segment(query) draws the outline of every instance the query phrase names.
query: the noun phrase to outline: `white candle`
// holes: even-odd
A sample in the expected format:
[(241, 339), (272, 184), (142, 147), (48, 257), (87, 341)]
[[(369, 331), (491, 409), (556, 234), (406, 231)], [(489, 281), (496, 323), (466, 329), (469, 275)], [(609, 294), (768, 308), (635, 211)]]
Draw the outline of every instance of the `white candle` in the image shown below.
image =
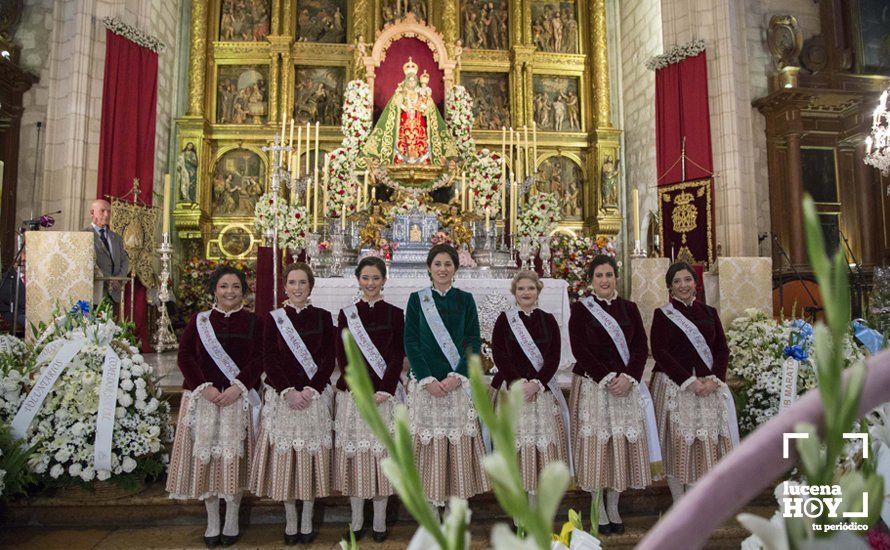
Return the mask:
[(306, 124), (306, 145), (305, 149), (306, 161), (306, 175), (308, 176), (310, 173), (310, 161), (311, 139), (310, 124), (308, 121)]
[(537, 151), (537, 139), (536, 126), (536, 122), (533, 121), (532, 124), (533, 146), (532, 171), (536, 168), (538, 156)]
[(632, 201), (633, 227), (633, 231), (634, 239), (635, 243), (640, 241), (640, 233), (639, 210), (639, 192), (636, 188), (632, 190)]
[(293, 142), (294, 124), (294, 120), (292, 117), (290, 120), (289, 142), (289, 146), (293, 147)]
[(523, 127), (524, 139), (524, 165), (525, 173), (526, 178), (530, 174), (529, 167), (529, 149), (528, 128), (525, 124)]
[(485, 230), (487, 234), (489, 232), (490, 224), (490, 207), (486, 207), (485, 212)]
[[(302, 126), (298, 126), (298, 130), (297, 147), (295, 154), (296, 174), (299, 178), (301, 171), (301, 162), (300, 164), (301, 157), (302, 135)], [(307, 189), (308, 192), (308, 186)]]
[(280, 144), (284, 145), (285, 134), (286, 128), (286, 118), (285, 113), (283, 110), (281, 115), (282, 121), (281, 127)]
[(170, 230), (170, 208), (171, 192), (171, 182), (170, 173), (164, 175), (164, 185), (163, 208), (162, 214), (163, 220), (163, 227), (162, 232), (165, 234), (169, 234)]
[(315, 161), (314, 163), (316, 172), (318, 167), (319, 147), (319, 123), (320, 122), (316, 121), (315, 128)]

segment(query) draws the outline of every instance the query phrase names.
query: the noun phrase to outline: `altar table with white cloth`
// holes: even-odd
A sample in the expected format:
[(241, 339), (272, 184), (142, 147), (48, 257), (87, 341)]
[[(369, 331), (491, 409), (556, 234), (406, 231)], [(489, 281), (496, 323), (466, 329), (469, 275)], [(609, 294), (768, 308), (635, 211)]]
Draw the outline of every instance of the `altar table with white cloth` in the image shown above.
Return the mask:
[[(560, 328), (561, 336), (561, 347), (560, 374), (565, 375), (568, 368), (576, 362), (572, 354), (568, 334), (568, 324), (570, 312), (570, 305), (567, 291), (568, 285), (566, 281), (561, 279), (542, 279), (544, 286), (540, 294), (538, 308), (554, 315)], [(314, 306), (326, 309), (332, 313), (335, 319), (341, 309), (353, 303), (358, 297), (358, 285), (355, 278), (317, 278), (311, 296), (311, 301)], [(473, 294), (477, 307), (481, 307), (487, 296), (494, 294), (499, 294), (505, 297), (511, 305), (516, 303), (510, 291), (512, 279), (489, 279), (483, 278), (461, 279), (459, 274), (453, 286)], [(421, 278), (393, 278), (386, 281), (383, 294), (386, 301), (405, 310), (410, 293), (428, 286), (429, 282)]]

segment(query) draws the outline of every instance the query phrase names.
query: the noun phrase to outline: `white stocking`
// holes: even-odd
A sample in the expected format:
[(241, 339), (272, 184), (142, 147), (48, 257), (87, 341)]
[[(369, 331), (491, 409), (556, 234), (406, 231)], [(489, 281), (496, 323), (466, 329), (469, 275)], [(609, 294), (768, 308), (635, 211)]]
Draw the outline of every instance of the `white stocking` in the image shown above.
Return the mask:
[(690, 492), (695, 486), (695, 484), (690, 483), (686, 483), (684, 487), (684, 494)]
[(240, 504), (242, 497), (242, 493), (239, 492), (236, 496), (226, 498), (226, 512), (225, 523), (223, 529), (223, 535), (230, 536), (236, 536), (239, 532), (239, 516)]
[(384, 496), (382, 497), (375, 497), (373, 500), (373, 508), (374, 512), (373, 517), (373, 523), (372, 527), (374, 531), (380, 533), (386, 531), (386, 512), (388, 497)]
[(676, 502), (683, 496), (684, 492), (684, 486), (682, 482), (678, 479), (669, 475), (667, 478), (668, 485), (674, 502)]
[[(609, 519), (607, 513), (605, 501), (605, 490), (601, 489), (600, 491), (599, 514), (598, 521), (599, 525), (609, 525)], [(595, 498), (595, 492), (594, 495)]]
[(622, 523), (622, 521), (618, 511), (618, 505), (621, 492), (613, 489), (607, 489), (607, 509), (609, 522), (618, 524)]
[(207, 513), (207, 526), (204, 537), (214, 537), (220, 535), (220, 517), (219, 496), (209, 496), (204, 501)]
[(303, 504), (300, 533), (307, 534), (311, 533), (313, 528), (312, 523), (314, 500), (303, 500)]
[(286, 520), (285, 535), (296, 535), (299, 530), (296, 507), (296, 501), (294, 500), (284, 501)]
[(364, 499), (357, 497), (350, 497), (350, 502), (352, 517), (351, 527), (353, 532), (358, 532), (363, 528), (364, 514)]

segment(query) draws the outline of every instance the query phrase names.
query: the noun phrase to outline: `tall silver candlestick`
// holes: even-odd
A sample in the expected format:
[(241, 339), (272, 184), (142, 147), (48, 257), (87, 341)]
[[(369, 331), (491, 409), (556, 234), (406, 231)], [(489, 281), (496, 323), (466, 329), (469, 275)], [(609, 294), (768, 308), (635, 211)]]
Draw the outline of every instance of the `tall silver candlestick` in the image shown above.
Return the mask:
[(273, 303), (278, 303), (278, 265), (279, 261), (278, 232), (279, 225), (278, 212), (278, 202), (280, 198), (279, 194), (282, 182), (289, 187), (292, 187), (291, 177), (283, 163), (284, 153), (292, 150), (292, 146), (285, 146), (276, 132), (271, 147), (262, 147), (262, 151), (273, 153), (270, 189), (272, 193), (273, 207), (272, 249)]
[(168, 349), (177, 349), (178, 345), (167, 310), (166, 304), (170, 297), (169, 287), (168, 283), (170, 276), (170, 258), (172, 250), (169, 240), (169, 233), (164, 233), (162, 242), (157, 250), (160, 255), (162, 268), (158, 293), (159, 308), (159, 316), (156, 322), (157, 327), (157, 331), (155, 335), (155, 348), (158, 353), (161, 353)]

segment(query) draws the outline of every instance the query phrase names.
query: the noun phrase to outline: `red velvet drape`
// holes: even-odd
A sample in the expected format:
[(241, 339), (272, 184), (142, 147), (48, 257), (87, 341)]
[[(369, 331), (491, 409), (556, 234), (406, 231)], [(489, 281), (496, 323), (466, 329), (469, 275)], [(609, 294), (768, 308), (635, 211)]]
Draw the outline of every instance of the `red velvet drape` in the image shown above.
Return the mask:
[(417, 38), (401, 38), (390, 45), (386, 51), (386, 57), (375, 72), (374, 99), (374, 106), (375, 116), (379, 114), (391, 97), (397, 86), (404, 79), (403, 66), (411, 56), (412, 61), (418, 65), (418, 77), (426, 70), (430, 76), (429, 84), (434, 102), (441, 108), (444, 100), (444, 73), (438, 66), (428, 45)]
[(297, 260), (302, 260), (304, 255), (294, 259), (288, 250), (285, 259), (279, 254), (278, 283), (278, 298), (273, 301), (273, 279), (272, 275), (273, 267), (272, 248), (267, 246), (260, 246), (257, 250), (257, 266), (256, 270), (257, 280), (254, 304), (254, 311), (256, 315), (262, 318), (270, 311), (280, 305), (286, 298), (283, 282), (281, 278), (285, 265)]
[[(656, 145), (658, 185), (668, 185), (680, 182), (710, 177), (713, 172), (706, 58), (705, 51), (697, 55), (656, 70)], [(685, 137), (686, 165), (685, 178), (683, 178), (680, 160), (684, 137)]]
[[(156, 53), (107, 30), (100, 135), (97, 198), (122, 197), (131, 191), (134, 176), (140, 179), (140, 202), (152, 204), (156, 117), (158, 58)], [(143, 352), (151, 350), (147, 314), (146, 290), (137, 280), (134, 311), (137, 336), (141, 339)]]

